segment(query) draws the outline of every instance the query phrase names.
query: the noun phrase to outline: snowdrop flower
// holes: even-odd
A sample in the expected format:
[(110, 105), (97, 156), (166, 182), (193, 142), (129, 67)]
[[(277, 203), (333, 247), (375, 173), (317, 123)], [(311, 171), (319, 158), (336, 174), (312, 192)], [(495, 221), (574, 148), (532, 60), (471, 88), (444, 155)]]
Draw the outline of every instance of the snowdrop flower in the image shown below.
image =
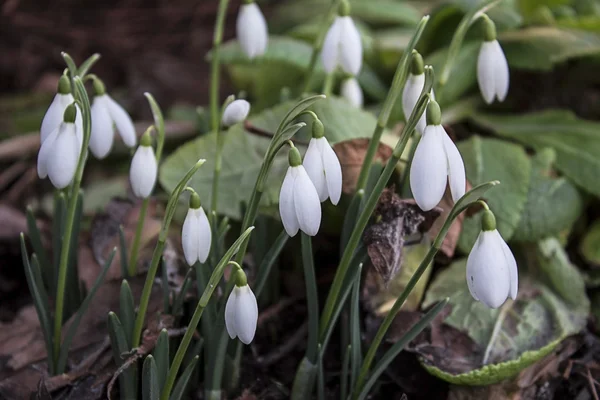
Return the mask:
[(238, 15), (236, 27), (237, 29), (237, 38), (244, 53), (251, 59), (264, 54), (266, 50), (268, 39), (268, 31), (266, 21), (259, 7), (255, 4), (253, 0), (250, 0), (241, 5)]
[(360, 34), (349, 14), (350, 9), (349, 5), (346, 1), (342, 1), (338, 10), (338, 15), (329, 29), (324, 40), (321, 56), (324, 68), (327, 73), (332, 73), (338, 65), (346, 72), (354, 76), (358, 75), (362, 65), (363, 49)]
[(39, 177), (43, 179), (48, 176), (53, 185), (58, 189), (62, 189), (68, 186), (71, 182), (76, 172), (78, 162), (81, 149), (81, 142), (78, 136), (78, 128), (76, 122), (77, 108), (72, 104), (67, 106), (64, 112), (63, 120), (58, 127), (54, 129), (42, 143), (38, 156), (37, 169)]
[[(411, 66), (411, 70), (408, 76), (402, 95), (402, 106), (405, 118), (405, 121), (409, 119), (417, 103), (424, 86), (425, 82), (424, 66), (422, 57), (418, 52), (413, 50)], [(424, 112), (418, 122), (416, 128), (419, 133), (423, 134), (426, 126), (426, 116)], [(435, 100), (435, 97), (432, 89), (431, 94), (431, 98)]]
[(360, 108), (363, 106), (363, 93), (361, 88), (357, 80), (353, 77), (345, 79), (342, 83), (340, 92), (342, 96), (347, 100), (355, 107)]
[(466, 181), (464, 163), (456, 146), (449, 137), (441, 124), (441, 113), (438, 103), (431, 99), (427, 109), (427, 118), (428, 124), (416, 149), (410, 171), (410, 185), (415, 200), (422, 210), (427, 211), (435, 207), (442, 199), (446, 186), (448, 180), (452, 197), (455, 202), (465, 194)]
[(311, 140), (304, 158), (303, 166), (307, 174), (314, 186), (321, 202), (329, 198), (334, 205), (337, 205), (341, 196), (342, 186), (342, 171), (340, 163), (335, 153), (324, 136), (324, 128), (322, 122), (316, 118), (313, 123)]
[(132, 159), (130, 170), (130, 181), (133, 192), (136, 197), (143, 198), (149, 197), (154, 187), (157, 177), (157, 162), (152, 145), (152, 139), (148, 130), (143, 136), (139, 145)]
[(302, 164), (301, 156), (296, 148), (292, 147), (289, 152), (289, 166), (280, 191), (279, 208), (281, 219), (287, 234), (292, 237), (296, 235), (299, 229), (309, 236), (315, 236), (319, 230), (321, 219), (321, 211), (319, 195), (314, 185)]
[(491, 308), (499, 308), (505, 301), (509, 297), (515, 300), (517, 296), (518, 286), (518, 274), (516, 261), (510, 249), (497, 230), (494, 214), (487, 209), (482, 216), (482, 229), (467, 260), (466, 277), (469, 290), (474, 299), (481, 302)]
[(115, 126), (126, 146), (131, 148), (135, 146), (137, 141), (134, 124), (131, 118), (125, 110), (106, 93), (104, 84), (98, 79), (94, 79), (94, 85), (95, 95), (91, 107), (91, 133), (89, 147), (94, 156), (99, 159), (105, 158), (109, 153), (113, 145)]
[(507, 61), (503, 51), (496, 39), (496, 29), (494, 23), (485, 15), (484, 20), (486, 24), (485, 33), (485, 39), (480, 49), (477, 65), (477, 77), (479, 86), (482, 96), (487, 104), (491, 104), (496, 97), (501, 102), (505, 100), (509, 87), (509, 70)]
[(192, 192), (189, 203), (189, 207), (182, 229), (182, 243), (185, 259), (189, 266), (193, 266), (198, 260), (201, 264), (205, 262), (209, 254), (211, 246), (211, 230), (208, 219), (201, 205), (200, 198), (196, 192)]
[[(42, 144), (54, 130), (63, 122), (63, 118), (66, 108), (75, 101), (71, 93), (71, 86), (69, 78), (63, 74), (59, 80), (57, 92), (44, 117), (42, 123), (40, 130), (41, 138), (40, 140)], [(83, 129), (82, 116), (78, 106), (76, 106), (77, 110), (75, 122), (79, 139), (82, 141)]]
[(237, 123), (241, 122), (245, 120), (248, 114), (250, 109), (250, 105), (248, 101), (242, 99), (238, 99), (230, 103), (225, 109), (223, 113), (222, 120), (222, 126), (228, 127)]
[(225, 322), (227, 331), (231, 339), (239, 338), (244, 344), (249, 344), (254, 338), (257, 326), (258, 312), (256, 297), (248, 285), (245, 273), (238, 267), (236, 275), (234, 279), (236, 279), (236, 284), (227, 301), (225, 311)]

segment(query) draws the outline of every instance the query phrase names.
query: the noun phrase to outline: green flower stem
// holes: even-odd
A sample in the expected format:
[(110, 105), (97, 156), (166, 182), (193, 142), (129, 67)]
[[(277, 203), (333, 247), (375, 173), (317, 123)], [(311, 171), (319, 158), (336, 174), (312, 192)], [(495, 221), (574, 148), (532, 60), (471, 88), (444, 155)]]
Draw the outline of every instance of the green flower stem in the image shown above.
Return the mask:
[(318, 295), (317, 284), (315, 274), (311, 237), (302, 232), (301, 233), (302, 256), (307, 298), (308, 318), (308, 335), (306, 357), (313, 363), (317, 363), (318, 330), (319, 318)]
[[(77, 168), (71, 189), (64, 228), (64, 232), (59, 262), (54, 322), (53, 341), (53, 353), (55, 366), (58, 362), (58, 357), (60, 353), (61, 335), (65, 302), (65, 297), (67, 274), (72, 232), (74, 227), (78, 195), (80, 188), (84, 169), (87, 158), (91, 130), (90, 107), (89, 99), (81, 78), (77, 76), (73, 77), (75, 99), (79, 102), (82, 111), (83, 129), (83, 141), (79, 157)], [(72, 75), (76, 73), (76, 70), (71, 70)], [(62, 371), (55, 370), (59, 375)]]
[(370, 168), (379, 145), (380, 140), (383, 132), (388, 123), (389, 117), (398, 97), (402, 92), (409, 69), (413, 51), (424, 30), (430, 16), (425, 16), (420, 21), (414, 34), (405, 50), (394, 75), (390, 89), (385, 100), (374, 131), (369, 143), (361, 169), (357, 183), (356, 190), (364, 189), (369, 175)]
[(323, 85), (322, 93), (326, 96), (330, 96), (332, 92), (333, 87), (335, 80), (335, 72), (334, 72), (327, 74)]
[[(175, 355), (168, 374), (166, 382), (161, 394), (161, 400), (168, 400), (177, 376), (178, 372), (201, 317), (204, 310), (213, 293), (222, 277), (225, 267), (230, 264), (240, 266), (236, 263), (233, 263), (229, 261), (235, 252), (239, 251), (241, 245), (251, 233), (254, 227), (250, 227), (240, 236), (228, 250), (215, 268), (203, 293), (197, 304), (196, 308), (180, 345)], [(233, 282), (235, 279), (231, 279)]]
[(211, 54), (211, 67), (210, 90), (210, 100), (211, 126), (211, 131), (217, 131), (219, 126), (219, 112), (218, 108), (219, 98), (220, 66), (220, 46), (222, 42), (225, 18), (229, 0), (220, 0), (217, 12), (217, 16), (213, 36), (213, 48)]
[(148, 206), (149, 202), (149, 198), (144, 198), (141, 205), (137, 223), (136, 226), (136, 230), (131, 249), (130, 254), (128, 265), (127, 264), (128, 270), (127, 272), (129, 277), (132, 277), (136, 275), (137, 267), (137, 257), (139, 249), (140, 242), (145, 220)]
[(216, 214), (217, 210), (218, 192), (218, 186), (220, 174), (222, 167), (222, 151), (224, 143), (224, 138), (220, 123), (224, 112), (227, 106), (235, 99), (234, 96), (229, 96), (224, 103), (221, 109), (219, 121), (217, 121), (216, 138), (215, 165), (212, 184), (211, 199), (211, 215), (215, 213), (215, 218), (213, 218), (213, 225), (216, 229), (217, 219)]
[(134, 327), (133, 335), (131, 342), (134, 348), (139, 346), (141, 340), (141, 336), (153, 284), (158, 268), (168, 234), (168, 230), (177, 205), (178, 200), (187, 183), (198, 169), (204, 164), (205, 160), (201, 159), (191, 168), (177, 185), (168, 201), (165, 214), (159, 235), (158, 241), (153, 253), (151, 264), (147, 273), (141, 297), (138, 311)]

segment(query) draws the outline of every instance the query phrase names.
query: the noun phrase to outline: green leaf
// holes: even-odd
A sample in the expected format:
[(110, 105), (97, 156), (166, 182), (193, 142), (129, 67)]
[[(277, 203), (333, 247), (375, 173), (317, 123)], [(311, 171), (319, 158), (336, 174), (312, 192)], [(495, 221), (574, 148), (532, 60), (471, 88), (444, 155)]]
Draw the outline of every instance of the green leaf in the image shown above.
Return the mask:
[(570, 4), (573, 0), (517, 0), (517, 6), (522, 15), (528, 18), (534, 15), (536, 11), (539, 7), (551, 7), (559, 5), (565, 5)]
[(600, 265), (600, 220), (596, 220), (592, 225), (587, 231), (584, 236), (579, 248), (581, 254), (585, 259), (588, 262), (594, 265)]
[[(113, 358), (117, 366), (121, 367), (124, 362), (123, 356), (128, 354), (129, 350), (128, 341), (120, 321), (116, 314), (113, 312), (109, 312), (108, 317), (108, 329), (112, 352), (113, 352)], [(121, 373), (119, 377), (120, 389), (123, 398), (133, 399), (136, 398), (137, 377), (135, 364)]]
[(473, 117), (476, 122), (502, 136), (516, 140), (539, 151), (544, 148), (551, 147), (556, 151), (556, 168), (567, 177), (584, 190), (600, 197), (600, 159), (598, 155), (600, 151), (600, 123), (587, 121), (578, 118), (571, 112), (564, 110), (549, 110), (547, 111), (526, 114), (497, 116), (480, 114)]
[(183, 373), (178, 380), (169, 398), (171, 400), (181, 400), (185, 392), (185, 389), (190, 379), (192, 373), (200, 357), (196, 355), (186, 368)]
[[(239, 124), (234, 126), (227, 132), (223, 149), (223, 161), (221, 174), (218, 212), (234, 219), (240, 219), (240, 203), (247, 201), (251, 194), (270, 140), (244, 131), (243, 125)], [(190, 164), (202, 156), (207, 158), (206, 165), (197, 172), (189, 183), (198, 193), (205, 204), (210, 201), (214, 164), (214, 158), (210, 156), (216, 147), (215, 134), (208, 134), (185, 144), (166, 158), (160, 170), (160, 183), (169, 193), (173, 190), (175, 184)], [(354, 108), (342, 99), (329, 98), (314, 103), (311, 108), (319, 117), (325, 127), (325, 133), (330, 144), (344, 140), (369, 136), (376, 124), (376, 118), (368, 112)], [(262, 206), (277, 204), (281, 184), (288, 166), (286, 152), (281, 152), (274, 162), (266, 182), (266, 187), (262, 199)], [(297, 102), (291, 101), (266, 110), (248, 120), (251, 125), (268, 132), (275, 133), (284, 117)], [(299, 140), (307, 142), (310, 137), (310, 126), (302, 129), (294, 137)]]
[(581, 196), (575, 186), (564, 178), (553, 178), (552, 166), (556, 156), (551, 148), (541, 150), (532, 160), (531, 177), (527, 201), (517, 228), (514, 233), (512, 239), (516, 241), (523, 241), (534, 242), (545, 237), (556, 236), (570, 228), (582, 212), (583, 202)]
[(600, 36), (592, 32), (582, 31), (552, 27), (533, 27), (525, 29), (506, 32), (499, 35), (499, 40), (507, 58), (510, 67), (521, 69), (528, 69), (548, 71), (552, 69), (554, 65), (575, 58), (600, 54)]
[(157, 369), (157, 375), (159, 388), (162, 392), (168, 373), (170, 360), (169, 355), (169, 338), (167, 330), (163, 328), (160, 333), (157, 340), (156, 345), (154, 349), (152, 354), (156, 361)]
[(156, 364), (152, 355), (148, 355), (144, 361), (143, 365), (142, 374), (142, 400), (159, 400), (160, 396), (160, 392), (158, 384), (157, 372), (157, 368)]
[(34, 253), (38, 255), (42, 275), (44, 279), (44, 282), (49, 289), (52, 294), (55, 290), (51, 288), (54, 286), (53, 273), (53, 267), (50, 261), (45, 248), (42, 243), (41, 237), (32, 208), (29, 205), (26, 212), (27, 228), (29, 238), (33, 248)]
[[(471, 139), (459, 143), (458, 148), (463, 158), (465, 164), (467, 179), (473, 186), (492, 180), (500, 180), (501, 186), (491, 189), (486, 193), (485, 198), (496, 217), (498, 230), (507, 242), (511, 237), (518, 224), (527, 199), (530, 177), (531, 163), (524, 150), (521, 146), (495, 139), (483, 138), (474, 135)], [(481, 229), (481, 213), (471, 218), (464, 219), (463, 228), (459, 241), (459, 248), (464, 252), (469, 252)]]
[(120, 289), (119, 308), (119, 318), (122, 323), (125, 334), (128, 340), (128, 344), (131, 345), (136, 315), (135, 314), (135, 309), (133, 296), (128, 282), (124, 279), (122, 282)]

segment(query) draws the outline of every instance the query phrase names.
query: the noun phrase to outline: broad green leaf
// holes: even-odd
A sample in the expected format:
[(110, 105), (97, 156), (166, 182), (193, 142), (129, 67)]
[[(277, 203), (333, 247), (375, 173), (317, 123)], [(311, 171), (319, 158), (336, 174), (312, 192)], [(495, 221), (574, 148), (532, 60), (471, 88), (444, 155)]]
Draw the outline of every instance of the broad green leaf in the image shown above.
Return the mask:
[[(505, 240), (509, 240), (518, 224), (527, 199), (530, 177), (531, 163), (524, 150), (521, 146), (496, 139), (482, 138), (474, 135), (471, 139), (459, 143), (458, 147), (465, 164), (467, 179), (473, 186), (493, 180), (499, 180), (501, 185), (491, 189), (486, 193), (485, 198), (496, 217), (498, 230)], [(475, 216), (464, 220), (463, 227), (458, 246), (464, 252), (469, 252), (481, 229), (481, 212)]]
[(556, 168), (567, 177), (584, 190), (600, 197), (600, 157), (597, 157), (600, 153), (600, 123), (582, 120), (576, 117), (573, 113), (563, 110), (550, 110), (541, 112), (509, 116), (477, 115), (473, 117), (476, 122), (500, 135), (516, 140), (539, 151), (544, 148), (551, 147), (556, 151)]
[(531, 176), (528, 197), (521, 218), (512, 238), (513, 240), (533, 242), (546, 237), (558, 235), (562, 232), (569, 229), (579, 216), (582, 211), (583, 201), (577, 189), (570, 181), (563, 177), (554, 179), (552, 167), (556, 156), (552, 149), (548, 148), (540, 151), (532, 160)]
[(584, 236), (579, 248), (581, 254), (587, 262), (597, 266), (600, 265), (600, 220), (597, 220), (587, 231)]
[(527, 29), (505, 32), (499, 35), (499, 39), (510, 66), (518, 69), (551, 70), (555, 64), (574, 58), (600, 54), (600, 38), (596, 33), (552, 27), (533, 27)]
[[(223, 149), (223, 163), (220, 178), (218, 212), (235, 219), (240, 218), (240, 203), (249, 201), (264, 155), (269, 143), (269, 139), (246, 132), (240, 123), (229, 129), (225, 134), (225, 143)], [(207, 158), (206, 164), (193, 177), (189, 184), (198, 192), (204, 204), (209, 204), (214, 165), (215, 134), (211, 133), (189, 142), (179, 148), (166, 159), (160, 169), (160, 182), (167, 191), (171, 192), (179, 179), (199, 157)], [(337, 98), (330, 98), (315, 102), (311, 108), (324, 124), (326, 137), (331, 144), (344, 140), (362, 137), (369, 137), (376, 123), (375, 117), (370, 113), (354, 108), (345, 101)], [(267, 206), (277, 204), (281, 184), (288, 166), (286, 152), (282, 150), (274, 162), (267, 180), (267, 186), (263, 195), (263, 205)], [(250, 124), (264, 131), (274, 133), (287, 113), (298, 101), (290, 101), (266, 110), (249, 119)], [(295, 139), (306, 142), (310, 137), (310, 126), (300, 130)], [(305, 151), (306, 147), (300, 146), (301, 151)]]

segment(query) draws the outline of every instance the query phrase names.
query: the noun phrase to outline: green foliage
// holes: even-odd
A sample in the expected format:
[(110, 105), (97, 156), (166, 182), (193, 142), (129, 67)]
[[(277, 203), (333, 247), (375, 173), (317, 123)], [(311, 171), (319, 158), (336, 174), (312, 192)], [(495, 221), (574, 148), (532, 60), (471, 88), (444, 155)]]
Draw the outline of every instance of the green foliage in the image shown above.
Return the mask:
[(580, 254), (584, 257), (586, 261), (596, 266), (600, 264), (600, 220), (598, 220), (587, 230), (580, 245)]

